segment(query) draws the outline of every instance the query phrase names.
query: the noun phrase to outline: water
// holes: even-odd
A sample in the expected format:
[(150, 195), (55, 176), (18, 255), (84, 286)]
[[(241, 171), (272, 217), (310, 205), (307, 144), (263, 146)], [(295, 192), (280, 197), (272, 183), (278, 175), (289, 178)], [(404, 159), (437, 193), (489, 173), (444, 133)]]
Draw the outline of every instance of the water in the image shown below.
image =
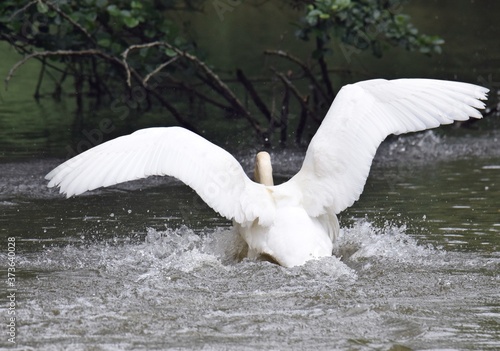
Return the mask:
[[(42, 176), (61, 160), (49, 160), (3, 163), (0, 179), (1, 239), (5, 244), (9, 236), (16, 236), (16, 312), (17, 342), (21, 349), (74, 350), (255, 350), (259, 349), (322, 350), (495, 350), (500, 348), (500, 152), (498, 148), (498, 133), (441, 137), (431, 132), (388, 141), (379, 150), (361, 200), (340, 216), (342, 231), (334, 256), (310, 262), (301, 267), (285, 268), (267, 262), (241, 261), (235, 257), (241, 244), (232, 231), (230, 222), (221, 218), (199, 200), (194, 192), (171, 178), (153, 178), (98, 191), (72, 199), (65, 199), (46, 187)], [(301, 152), (288, 150), (274, 153), (274, 169), (280, 179), (286, 179), (299, 168), (303, 156)], [(252, 152), (240, 152), (239, 157), (247, 169), (251, 169)], [(8, 254), (3, 249), (0, 258), (2, 273), (7, 271)], [(8, 305), (6, 285), (2, 284), (0, 294), (1, 306)], [(4, 329), (8, 310), (0, 312)], [(3, 331), (0, 345), (10, 346)]]

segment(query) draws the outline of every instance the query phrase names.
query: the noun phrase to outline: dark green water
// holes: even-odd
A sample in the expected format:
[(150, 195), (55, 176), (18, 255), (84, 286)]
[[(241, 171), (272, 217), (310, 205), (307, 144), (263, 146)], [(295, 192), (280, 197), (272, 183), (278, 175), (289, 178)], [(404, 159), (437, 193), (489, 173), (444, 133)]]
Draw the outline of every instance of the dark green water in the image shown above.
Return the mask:
[[(170, 179), (155, 178), (123, 185), (67, 200), (45, 187), (44, 174), (57, 164), (57, 160), (4, 163), (0, 186), (0, 240), (6, 243), (9, 237), (16, 237), (16, 308), (18, 344), (36, 349), (117, 350), (185, 349), (194, 350), (320, 349), (325, 350), (426, 350), (435, 349), (468, 350), (497, 350), (500, 346), (500, 154), (483, 149), (498, 142), (498, 137), (447, 137), (443, 139), (430, 134), (385, 143), (380, 149), (364, 192), (359, 201), (340, 216), (342, 234), (336, 249), (337, 256), (310, 262), (301, 267), (287, 269), (265, 262), (235, 261), (232, 254), (240, 245), (230, 223), (213, 212), (189, 188)], [(273, 153), (275, 171), (282, 180), (290, 177), (300, 166), (303, 154), (291, 152)], [(7, 307), (9, 291), (3, 284), (0, 288), (0, 303)], [(0, 269), (6, 273), (8, 258), (6, 251), (0, 253)], [(239, 157), (247, 168), (254, 156), (247, 152)], [(467, 146), (468, 154), (456, 153)], [(3, 309), (1, 318), (6, 318), (7, 309)]]

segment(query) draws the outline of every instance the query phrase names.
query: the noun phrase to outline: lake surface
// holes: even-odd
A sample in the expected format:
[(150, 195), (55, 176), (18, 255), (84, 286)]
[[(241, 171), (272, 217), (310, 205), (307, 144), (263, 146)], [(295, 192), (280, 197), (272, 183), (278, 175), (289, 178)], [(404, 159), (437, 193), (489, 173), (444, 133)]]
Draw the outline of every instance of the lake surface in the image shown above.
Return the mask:
[[(364, 192), (359, 201), (340, 216), (342, 234), (333, 257), (312, 261), (301, 267), (285, 268), (269, 263), (234, 259), (234, 253), (240, 244), (228, 221), (220, 217), (203, 203), (192, 190), (171, 178), (152, 178), (90, 193), (76, 198), (66, 199), (46, 187), (42, 176), (61, 161), (53, 159), (3, 163), (0, 181), (1, 241), (6, 244), (9, 237), (15, 237), (17, 343), (25, 349), (73, 350), (289, 350), (315, 349), (320, 350), (496, 350), (500, 348), (500, 167), (499, 136), (497, 132), (442, 136), (428, 132), (386, 141), (379, 150)], [(273, 153), (274, 169), (279, 179), (289, 178), (301, 165), (303, 152), (287, 150)], [(250, 172), (254, 150), (241, 153), (237, 156)], [(0, 303), (7, 307), (9, 292), (4, 284), (0, 288)], [(2, 273), (7, 271), (8, 254), (3, 249), (0, 258)], [(0, 345), (9, 346), (4, 333)]]

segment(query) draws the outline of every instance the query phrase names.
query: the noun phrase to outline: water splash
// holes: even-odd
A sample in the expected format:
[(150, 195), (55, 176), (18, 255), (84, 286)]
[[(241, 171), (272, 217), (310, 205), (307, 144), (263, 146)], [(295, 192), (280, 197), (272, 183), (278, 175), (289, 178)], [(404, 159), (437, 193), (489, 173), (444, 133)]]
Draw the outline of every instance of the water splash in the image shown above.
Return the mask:
[[(84, 245), (72, 244), (61, 247), (49, 247), (40, 253), (28, 254), (21, 263), (25, 268), (36, 270), (73, 270), (91, 267), (107, 275), (134, 275), (134, 281), (139, 282), (154, 278), (163, 279), (180, 274), (203, 274), (214, 271), (228, 278), (238, 271), (250, 271), (254, 274), (275, 265), (265, 262), (257, 262), (247, 259), (241, 259), (241, 253), (245, 244), (233, 229), (221, 228), (206, 230), (199, 235), (184, 225), (177, 229), (157, 230), (149, 227), (142, 243), (120, 243), (98, 242)], [(387, 224), (380, 229), (365, 219), (355, 222), (351, 227), (343, 228), (334, 252), (334, 256), (310, 261), (306, 265), (289, 269), (277, 266), (272, 268), (283, 277), (316, 276), (328, 276), (332, 279), (348, 281), (356, 279), (356, 263), (383, 260), (400, 263), (425, 264), (431, 257), (435, 259), (446, 254), (428, 246), (419, 245), (417, 241), (406, 234), (406, 227)], [(368, 264), (364, 269), (370, 268)]]
[[(231, 229), (204, 230), (199, 234), (185, 226), (163, 230), (148, 229), (141, 243), (111, 243), (70, 244), (63, 247), (47, 247), (43, 252), (19, 253), (18, 266), (31, 274), (23, 279), (19, 297), (23, 307), (18, 310), (19, 332), (25, 345), (38, 349), (55, 345), (67, 348), (85, 349), (97, 344), (108, 350), (129, 349), (236, 349), (288, 348), (330, 350), (334, 344), (343, 349), (389, 349), (395, 345), (413, 345), (417, 348), (425, 348), (431, 345), (466, 345), (459, 328), (448, 328), (448, 333), (438, 341), (435, 336), (443, 331), (441, 319), (463, 323), (468, 308), (484, 308), (474, 324), (496, 317), (498, 311), (472, 302), (477, 300), (473, 293), (494, 296), (496, 290), (491, 287), (491, 274), (449, 275), (448, 269), (497, 270), (499, 260), (470, 262), (470, 255), (444, 253), (431, 247), (421, 245), (406, 233), (406, 226), (389, 224), (379, 227), (366, 220), (361, 220), (342, 230), (335, 256), (309, 261), (305, 266), (285, 268), (271, 263), (234, 258), (242, 243)], [(453, 300), (456, 305), (457, 313), (450, 304)]]
[(348, 262), (358, 262), (370, 259), (396, 261), (402, 263), (422, 264), (428, 262), (428, 258), (438, 255), (444, 255), (445, 253), (436, 249), (429, 245), (422, 245), (418, 243), (416, 239), (406, 234), (407, 228), (405, 224), (397, 224), (387, 223), (382, 227), (377, 227), (366, 219), (359, 219), (351, 227), (341, 229), (340, 237), (335, 252), (336, 255), (341, 257)]

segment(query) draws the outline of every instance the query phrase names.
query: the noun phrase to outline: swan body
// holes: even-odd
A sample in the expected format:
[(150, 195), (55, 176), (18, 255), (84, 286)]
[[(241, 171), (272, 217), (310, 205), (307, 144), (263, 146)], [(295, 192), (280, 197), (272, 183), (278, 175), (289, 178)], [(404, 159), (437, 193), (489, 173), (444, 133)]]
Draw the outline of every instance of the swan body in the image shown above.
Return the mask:
[(61, 164), (48, 174), (49, 187), (58, 186), (68, 197), (101, 187), (155, 175), (166, 175), (176, 177), (195, 190), (206, 203), (223, 216), (232, 220), (236, 229), (248, 245), (248, 257), (255, 258), (263, 256), (287, 267), (301, 265), (310, 259), (332, 255), (333, 244), (339, 232), (337, 214), (353, 204), (362, 193), (376, 149), (388, 135), (419, 131), (453, 122), (482, 117), (478, 109), (483, 109), (488, 89), (465, 83), (427, 79), (408, 79), (390, 80), (376, 79), (345, 86), (339, 92), (317, 132), (310, 143), (301, 170), (286, 183), (274, 186), (270, 157), (266, 152), (257, 155), (254, 175), (256, 182), (249, 179), (239, 163), (229, 153), (198, 135), (179, 127), (154, 128), (144, 129), (97, 146)]
[(235, 225), (248, 246), (248, 258), (255, 258), (264, 257), (287, 267), (300, 265), (314, 258), (324, 257), (332, 255), (334, 241), (338, 235), (339, 229), (337, 218), (334, 214), (330, 215), (326, 214), (318, 217), (312, 217), (300, 206), (285, 206), (277, 209), (273, 222), (269, 227), (253, 223), (251, 226), (244, 227), (239, 224)]

